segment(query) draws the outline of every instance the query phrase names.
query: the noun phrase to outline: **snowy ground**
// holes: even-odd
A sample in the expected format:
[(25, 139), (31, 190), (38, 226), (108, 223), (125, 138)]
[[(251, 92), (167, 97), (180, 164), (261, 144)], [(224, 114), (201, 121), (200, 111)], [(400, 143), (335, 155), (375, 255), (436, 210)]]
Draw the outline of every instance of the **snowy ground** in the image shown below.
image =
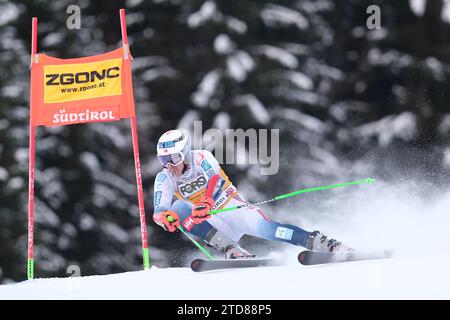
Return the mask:
[[(152, 267), (149, 271), (131, 272), (113, 275), (27, 281), (20, 283), (0, 286), (0, 299), (207, 299), (442, 299), (450, 299), (450, 193), (444, 189), (439, 192), (427, 192), (424, 197), (422, 187), (418, 188), (414, 185), (397, 187), (378, 182), (372, 186), (350, 192), (337, 193), (330, 201), (324, 201), (317, 205), (303, 206), (301, 201), (296, 202), (294, 207), (280, 208), (289, 214), (285, 217), (277, 217), (302, 225), (310, 230), (317, 227), (326, 234), (333, 236), (353, 247), (375, 249), (392, 249), (396, 253), (392, 259), (354, 262), (319, 266), (301, 266), (296, 261), (298, 248), (287, 245), (284, 253), (289, 259), (286, 266), (196, 273), (187, 268), (162, 268)], [(295, 216), (303, 218), (295, 222)], [(318, 211), (326, 213), (319, 216)]]
[(407, 258), (393, 258), (388, 260), (356, 262), (334, 265), (309, 267), (297, 265), (251, 269), (217, 271), (199, 274), (187, 268), (173, 268), (161, 269), (154, 267), (147, 271), (133, 272), (103, 276), (95, 276), (76, 278), (35, 280), (9, 285), (0, 286), (0, 300), (5, 299), (193, 299), (263, 299), (450, 299), (450, 258), (431, 261), (418, 261)]

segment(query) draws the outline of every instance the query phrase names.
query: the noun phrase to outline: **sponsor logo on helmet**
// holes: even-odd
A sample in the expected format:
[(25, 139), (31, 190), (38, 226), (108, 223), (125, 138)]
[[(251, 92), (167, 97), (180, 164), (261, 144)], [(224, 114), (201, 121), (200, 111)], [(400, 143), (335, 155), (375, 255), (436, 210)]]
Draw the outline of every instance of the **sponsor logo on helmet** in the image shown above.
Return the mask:
[(179, 190), (180, 192), (183, 196), (190, 195), (194, 193), (199, 190), (205, 186), (206, 186), (207, 182), (206, 178), (204, 176), (200, 176), (195, 180), (193, 181), (179, 186)]
[(158, 145), (159, 148), (163, 149), (170, 148), (175, 146), (175, 142), (173, 141), (168, 141), (166, 142), (160, 142)]

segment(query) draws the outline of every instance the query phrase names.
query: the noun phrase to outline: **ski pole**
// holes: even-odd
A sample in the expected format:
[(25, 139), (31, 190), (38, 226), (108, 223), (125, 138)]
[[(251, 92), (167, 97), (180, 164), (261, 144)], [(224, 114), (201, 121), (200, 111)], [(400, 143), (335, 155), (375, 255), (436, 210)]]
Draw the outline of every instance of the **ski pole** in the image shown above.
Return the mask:
[(289, 193), (277, 196), (271, 199), (255, 203), (249, 203), (237, 206), (216, 210), (212, 210), (210, 213), (211, 215), (219, 213), (249, 207), (272, 202), (295, 196), (302, 194), (316, 191), (325, 190), (341, 187), (360, 184), (366, 183), (369, 184), (373, 183), (377, 180), (369, 177), (369, 178), (361, 180), (349, 182), (330, 185), (325, 186), (302, 189)]
[[(199, 243), (187, 233), (181, 225), (178, 227), (178, 231), (179, 230), (192, 242), (207, 256), (209, 260), (214, 260), (214, 259), (208, 251)], [(167, 219), (171, 222), (174, 220), (172, 216), (169, 216)]]

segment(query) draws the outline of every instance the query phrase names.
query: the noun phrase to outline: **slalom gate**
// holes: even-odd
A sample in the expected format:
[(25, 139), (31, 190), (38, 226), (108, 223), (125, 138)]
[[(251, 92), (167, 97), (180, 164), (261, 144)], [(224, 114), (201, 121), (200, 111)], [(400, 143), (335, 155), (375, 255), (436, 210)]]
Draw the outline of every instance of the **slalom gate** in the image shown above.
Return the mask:
[(72, 59), (62, 59), (51, 57), (41, 53), (37, 53), (37, 33), (38, 21), (36, 17), (32, 18), (30, 102), (29, 157), (28, 244), (27, 279), (34, 279), (34, 184), (35, 162), (35, 131), (37, 126), (44, 126), (48, 127), (95, 122), (104, 122), (119, 121), (123, 119), (130, 119), (130, 123), (134, 156), (139, 210), (144, 269), (149, 269), (149, 256), (141, 172), (136, 118), (132, 83), (131, 66), (132, 57), (130, 53), (127, 35), (125, 10), (120, 8), (120, 17), (122, 37), (122, 47), (106, 53), (98, 55)]

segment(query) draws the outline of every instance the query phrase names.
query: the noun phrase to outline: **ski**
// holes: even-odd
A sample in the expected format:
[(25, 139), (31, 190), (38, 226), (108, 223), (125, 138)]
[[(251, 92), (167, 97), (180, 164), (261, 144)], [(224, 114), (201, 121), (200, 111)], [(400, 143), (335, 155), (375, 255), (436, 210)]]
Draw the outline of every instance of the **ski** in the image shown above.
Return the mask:
[(392, 251), (384, 250), (386, 251), (362, 252), (364, 251), (352, 251), (332, 253), (326, 252), (315, 252), (306, 250), (299, 253), (298, 257), (298, 261), (303, 265), (316, 265), (332, 263), (369, 260), (390, 258), (392, 254)]
[(208, 271), (225, 269), (242, 268), (259, 267), (272, 266), (279, 265), (276, 260), (272, 259), (260, 259), (251, 258), (247, 259), (239, 259), (217, 260), (212, 260), (196, 259), (191, 262), (191, 269), (196, 272), (201, 272)]

